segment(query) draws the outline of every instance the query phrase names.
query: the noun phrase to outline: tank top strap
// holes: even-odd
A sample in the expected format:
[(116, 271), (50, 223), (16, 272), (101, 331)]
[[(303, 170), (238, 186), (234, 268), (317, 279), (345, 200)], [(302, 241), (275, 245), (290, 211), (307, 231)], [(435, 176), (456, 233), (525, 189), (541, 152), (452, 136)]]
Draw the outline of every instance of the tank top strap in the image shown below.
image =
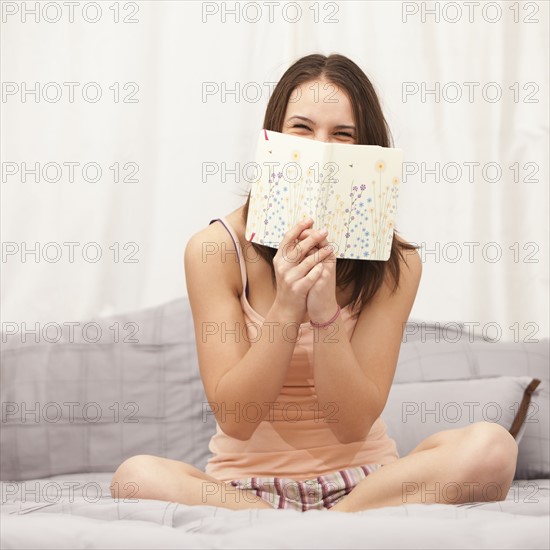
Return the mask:
[(224, 226), (230, 235), (233, 241), (237, 255), (239, 263), (240, 270), (242, 283), (245, 290), (245, 294), (248, 300), (248, 295), (249, 291), (246, 267), (242, 250), (238, 237), (235, 232), (233, 228), (225, 217), (220, 217), (222, 218), (217, 218), (210, 221), (209, 225), (216, 221), (220, 221)]

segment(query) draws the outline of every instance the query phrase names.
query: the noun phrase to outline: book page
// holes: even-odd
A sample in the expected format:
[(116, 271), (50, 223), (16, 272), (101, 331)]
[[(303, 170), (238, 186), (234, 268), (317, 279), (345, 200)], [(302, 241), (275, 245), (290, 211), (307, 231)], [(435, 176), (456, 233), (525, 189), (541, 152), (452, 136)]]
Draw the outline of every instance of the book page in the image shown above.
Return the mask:
[(335, 257), (342, 258), (386, 261), (390, 256), (397, 205), (398, 192), (402, 169), (402, 150), (376, 146), (330, 143), (264, 130), (259, 135), (256, 157), (258, 176), (253, 182), (245, 238), (250, 241), (277, 248), (286, 232), (302, 219), (313, 217), (315, 230), (327, 226), (329, 242), (335, 246)]

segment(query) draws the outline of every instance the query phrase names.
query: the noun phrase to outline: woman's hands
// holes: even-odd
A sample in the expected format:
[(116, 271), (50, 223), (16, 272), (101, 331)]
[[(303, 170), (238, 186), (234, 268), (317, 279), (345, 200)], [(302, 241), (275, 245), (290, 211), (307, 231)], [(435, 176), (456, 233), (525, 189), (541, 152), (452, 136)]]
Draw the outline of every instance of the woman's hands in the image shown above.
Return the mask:
[[(321, 265), (321, 273), (310, 289), (306, 301), (306, 306), (308, 314), (311, 320), (318, 323), (322, 323), (333, 317), (338, 305), (336, 299), (336, 258), (326, 236), (318, 242), (318, 247), (322, 250), (329, 249), (329, 253), (324, 256)], [(298, 237), (300, 241), (319, 232), (306, 227)], [(314, 255), (317, 249), (313, 249), (308, 252), (308, 255)]]
[[(309, 219), (294, 226), (283, 237), (273, 261), (277, 286), (276, 303), (301, 321), (306, 311), (314, 321), (321, 322), (327, 308), (327, 301), (329, 309), (335, 302), (335, 264), (329, 269), (323, 261), (333, 253), (327, 246), (326, 234), (309, 229), (314, 220)], [(320, 281), (314, 293), (310, 296), (312, 288), (316, 285), (317, 281)], [(330, 296), (330, 287), (332, 283), (332, 296)], [(335, 312), (331, 311), (329, 317)]]

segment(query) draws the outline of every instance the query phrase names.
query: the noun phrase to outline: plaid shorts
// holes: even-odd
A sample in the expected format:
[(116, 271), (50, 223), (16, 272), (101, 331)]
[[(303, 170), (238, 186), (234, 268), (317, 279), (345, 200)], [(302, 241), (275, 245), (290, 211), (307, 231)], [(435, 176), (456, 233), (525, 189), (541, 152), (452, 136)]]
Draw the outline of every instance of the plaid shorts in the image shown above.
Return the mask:
[(336, 504), (354, 488), (364, 477), (384, 466), (380, 464), (369, 464), (338, 471), (309, 479), (298, 481), (289, 478), (273, 477), (251, 477), (230, 481), (231, 485), (243, 490), (254, 490), (257, 495), (277, 509), (292, 509), (304, 512), (312, 509), (323, 510), (329, 509)]

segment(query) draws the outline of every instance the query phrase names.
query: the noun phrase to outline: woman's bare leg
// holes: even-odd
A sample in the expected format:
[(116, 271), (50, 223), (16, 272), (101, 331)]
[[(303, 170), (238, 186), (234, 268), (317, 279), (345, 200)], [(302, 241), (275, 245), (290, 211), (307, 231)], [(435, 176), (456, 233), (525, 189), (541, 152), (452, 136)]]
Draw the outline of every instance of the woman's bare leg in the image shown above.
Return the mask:
[(441, 431), (428, 437), (407, 455), (369, 474), (344, 498), (328, 511), (352, 512), (385, 506), (395, 506), (411, 503), (433, 503), (454, 504), (473, 502), (505, 500), (515, 473), (518, 448), (516, 442), (506, 429), (496, 423), (478, 422), (464, 428)]
[(268, 508), (273, 509), (271, 505), (256, 495), (255, 491), (238, 489), (227, 483), (220, 481), (190, 465), (179, 461), (148, 455), (136, 455), (123, 462), (114, 474), (111, 484), (111, 494), (114, 499), (122, 499), (129, 501), (136, 499), (150, 499), (174, 502), (190, 505), (207, 505), (228, 508), (233, 510), (252, 508)]

